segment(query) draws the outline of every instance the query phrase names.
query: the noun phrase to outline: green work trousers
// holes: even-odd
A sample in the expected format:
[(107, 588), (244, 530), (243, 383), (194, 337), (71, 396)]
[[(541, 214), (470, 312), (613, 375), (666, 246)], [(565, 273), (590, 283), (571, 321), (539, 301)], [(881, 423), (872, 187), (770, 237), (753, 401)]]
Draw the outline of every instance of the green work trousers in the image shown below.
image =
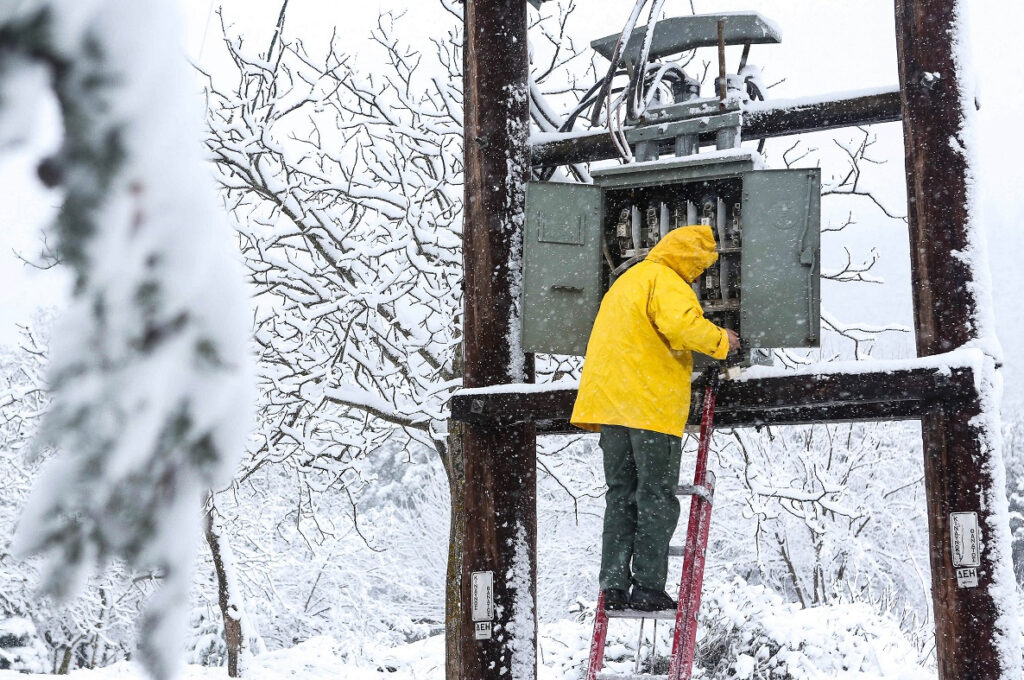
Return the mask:
[(631, 582), (653, 590), (664, 590), (667, 576), (669, 544), (680, 514), (680, 503), (676, 495), (681, 457), (681, 439), (667, 434), (627, 427), (602, 425), (599, 445), (603, 452), (607, 490), (603, 530), (602, 557), (599, 579), (601, 589), (628, 589)]

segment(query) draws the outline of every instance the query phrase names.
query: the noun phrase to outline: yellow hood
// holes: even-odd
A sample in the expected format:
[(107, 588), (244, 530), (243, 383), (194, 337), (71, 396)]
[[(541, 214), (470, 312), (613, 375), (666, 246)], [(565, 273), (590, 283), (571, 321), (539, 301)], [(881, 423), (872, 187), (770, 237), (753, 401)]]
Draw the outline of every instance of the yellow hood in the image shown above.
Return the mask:
[(654, 246), (647, 256), (645, 260), (665, 265), (672, 269), (688, 283), (692, 283), (708, 267), (718, 260), (713, 232), (709, 226), (694, 225), (674, 229)]

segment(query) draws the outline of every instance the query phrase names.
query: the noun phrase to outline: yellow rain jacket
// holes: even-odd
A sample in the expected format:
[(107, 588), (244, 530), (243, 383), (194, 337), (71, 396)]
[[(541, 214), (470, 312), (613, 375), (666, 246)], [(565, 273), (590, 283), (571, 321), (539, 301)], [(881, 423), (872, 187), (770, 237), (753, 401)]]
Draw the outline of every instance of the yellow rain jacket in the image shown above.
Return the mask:
[(729, 350), (727, 332), (706, 319), (690, 284), (717, 259), (713, 233), (708, 226), (688, 226), (673, 230), (652, 249), (645, 259), (628, 270), (614, 282), (603, 299), (589, 339), (578, 395), (571, 418), (572, 425), (597, 432), (603, 424), (624, 426), (678, 436), (682, 435), (689, 412), (693, 361), (691, 352), (696, 351), (724, 360)]

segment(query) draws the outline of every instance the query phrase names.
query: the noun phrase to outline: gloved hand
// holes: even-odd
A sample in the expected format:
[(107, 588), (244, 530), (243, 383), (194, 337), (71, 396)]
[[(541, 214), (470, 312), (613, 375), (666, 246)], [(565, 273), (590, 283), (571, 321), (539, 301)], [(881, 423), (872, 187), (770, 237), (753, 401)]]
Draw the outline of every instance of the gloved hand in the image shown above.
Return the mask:
[(741, 347), (741, 342), (739, 337), (737, 333), (730, 329), (725, 329), (727, 334), (729, 345), (729, 349), (730, 353), (739, 350)]

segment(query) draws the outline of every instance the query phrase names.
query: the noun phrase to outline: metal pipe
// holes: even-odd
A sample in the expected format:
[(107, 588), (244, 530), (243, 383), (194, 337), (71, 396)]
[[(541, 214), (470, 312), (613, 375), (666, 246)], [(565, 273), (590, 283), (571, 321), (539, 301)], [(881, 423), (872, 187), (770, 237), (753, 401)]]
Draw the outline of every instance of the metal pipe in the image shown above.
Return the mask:
[(719, 77), (719, 90), (720, 106), (724, 108), (727, 95), (726, 70), (725, 42), (724, 31), (725, 19), (719, 19), (717, 23), (718, 41)]

